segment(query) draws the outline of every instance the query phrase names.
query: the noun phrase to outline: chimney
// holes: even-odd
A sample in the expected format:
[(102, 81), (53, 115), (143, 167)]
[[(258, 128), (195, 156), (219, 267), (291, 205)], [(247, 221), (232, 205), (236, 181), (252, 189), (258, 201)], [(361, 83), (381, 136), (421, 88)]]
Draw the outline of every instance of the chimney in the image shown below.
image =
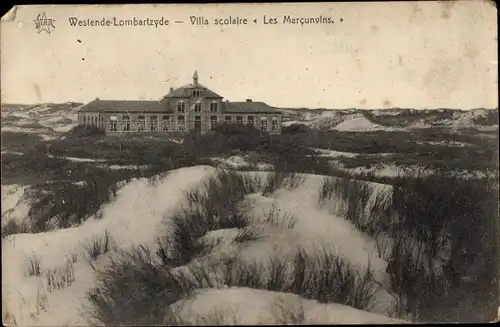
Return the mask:
[(173, 87), (170, 87), (170, 93), (173, 93), (174, 89)]
[(246, 102), (252, 102), (252, 99), (246, 99)]

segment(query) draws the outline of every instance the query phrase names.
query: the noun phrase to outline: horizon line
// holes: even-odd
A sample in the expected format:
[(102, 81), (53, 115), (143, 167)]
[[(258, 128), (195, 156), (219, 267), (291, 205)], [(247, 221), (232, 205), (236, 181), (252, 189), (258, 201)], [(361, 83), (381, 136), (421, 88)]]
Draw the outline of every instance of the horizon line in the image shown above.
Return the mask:
[[(498, 107), (493, 108), (477, 107), (465, 109), (461, 108), (443, 107), (433, 107), (417, 108), (399, 107), (377, 108), (358, 108), (354, 107), (344, 108), (337, 108), (315, 107), (306, 107), (302, 106), (294, 107), (286, 107), (274, 106), (270, 105), (271, 107), (284, 110), (458, 110), (462, 111), (479, 110), (498, 110)], [(54, 105), (63, 104), (74, 103), (83, 105), (91, 102), (70, 101), (54, 102), (49, 101), (47, 102), (36, 102), (32, 103), (22, 102), (0, 102), (0, 106), (9, 105), (24, 105), (29, 106), (33, 105), (56, 104)], [(133, 100), (117, 100), (120, 101), (135, 101)], [(159, 101), (157, 100), (141, 100), (144, 101)], [(93, 101), (97, 99), (91, 100)]]

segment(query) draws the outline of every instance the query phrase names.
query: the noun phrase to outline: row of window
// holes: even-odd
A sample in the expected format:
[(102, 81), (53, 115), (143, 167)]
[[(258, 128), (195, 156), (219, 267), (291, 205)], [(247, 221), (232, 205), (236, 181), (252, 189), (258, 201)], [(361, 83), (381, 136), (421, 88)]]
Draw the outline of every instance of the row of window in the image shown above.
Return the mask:
[[(171, 116), (166, 115), (161, 117), (161, 131), (171, 131)], [(148, 131), (159, 131), (158, 117), (156, 116), (151, 116), (148, 125)], [(122, 131), (131, 131), (131, 121), (130, 116), (127, 115), (122, 117)], [(137, 131), (146, 131), (146, 121), (145, 116), (138, 116), (137, 125)], [(186, 130), (185, 126), (186, 124), (185, 116), (177, 116), (177, 130), (182, 131)], [(109, 131), (118, 131), (118, 122), (115, 116), (110, 118), (109, 125)], [(268, 131), (268, 121), (266, 116), (262, 116), (260, 119), (261, 124), (260, 125), (261, 130)], [(279, 122), (277, 117), (272, 117), (271, 126), (271, 130), (275, 131), (279, 129)], [(218, 120), (217, 116), (210, 116), (209, 121), (210, 130), (212, 129), (218, 124)], [(202, 117), (200, 116), (195, 116), (194, 124), (195, 129), (201, 129)], [(255, 126), (255, 120), (254, 116), (247, 116), (247, 124)], [(233, 123), (232, 116), (225, 116), (225, 123)], [(243, 116), (236, 116), (236, 123), (243, 124)], [(85, 122), (85, 116), (84, 118), (84, 124)]]
[[(177, 104), (177, 111), (180, 112), (185, 112), (186, 110), (186, 105), (185, 101), (178, 101)], [(217, 112), (218, 107), (218, 103), (215, 101), (213, 101), (209, 104), (210, 112)], [(202, 103), (199, 101), (195, 103), (194, 111), (197, 112), (201, 112), (202, 110)]]

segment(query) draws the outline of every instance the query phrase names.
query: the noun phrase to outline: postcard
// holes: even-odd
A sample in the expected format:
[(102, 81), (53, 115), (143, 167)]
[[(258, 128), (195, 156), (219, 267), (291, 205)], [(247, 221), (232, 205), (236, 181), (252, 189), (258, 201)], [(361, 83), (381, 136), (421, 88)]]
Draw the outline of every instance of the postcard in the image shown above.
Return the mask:
[(5, 326), (72, 326), (205, 325), (490, 322), (497, 321), (500, 296), (499, 272), (498, 91), (497, 8), (492, 1), (391, 1), (383, 2), (70, 5), (19, 5), (2, 15), (0, 34), (1, 83), (2, 241), (2, 319)]

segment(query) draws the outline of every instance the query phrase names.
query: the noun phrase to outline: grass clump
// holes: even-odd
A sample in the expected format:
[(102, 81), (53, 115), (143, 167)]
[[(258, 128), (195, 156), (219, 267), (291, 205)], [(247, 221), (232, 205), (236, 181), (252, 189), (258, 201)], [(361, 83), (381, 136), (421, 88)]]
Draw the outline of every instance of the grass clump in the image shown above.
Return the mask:
[(263, 191), (263, 195), (267, 195), (271, 194), (277, 190), (283, 188), (292, 189), (296, 188), (301, 185), (304, 181), (304, 177), (301, 175), (293, 172), (287, 171), (275, 171), (269, 173)]
[(114, 241), (112, 237), (107, 230), (106, 232), (105, 230), (104, 235), (96, 236), (87, 241), (84, 248), (87, 255), (89, 261), (95, 261), (99, 256), (108, 252), (114, 247)]
[(207, 180), (203, 188), (187, 192), (188, 207), (176, 212), (170, 217), (168, 227), (168, 236), (161, 239), (158, 253), (166, 264), (177, 266), (185, 264), (194, 258), (201, 251), (197, 246), (197, 240), (210, 231), (231, 228), (242, 228), (248, 225), (248, 221), (240, 212), (238, 205), (244, 198), (248, 194), (256, 192), (259, 188), (258, 181), (247, 175), (243, 175), (230, 171), (219, 171), (215, 176)]
[(47, 291), (50, 292), (64, 288), (70, 286), (75, 280), (74, 270), (72, 261), (67, 261), (64, 267), (60, 268), (47, 269), (45, 273), (46, 278), (47, 282)]
[(40, 268), (41, 260), (37, 255), (33, 254), (34, 255), (28, 256), (28, 268), (27, 275), (30, 276), (40, 276), (41, 272)]
[(357, 272), (347, 261), (325, 248), (313, 253), (307, 252), (300, 246), (292, 259), (282, 258), (272, 258), (267, 266), (259, 261), (233, 260), (227, 266), (226, 280), (225, 284), (229, 286), (248, 287), (278, 292), (287, 292), (297, 294), (304, 298), (315, 300), (321, 303), (339, 303), (366, 310), (370, 308), (372, 299), (376, 292), (375, 286), (373, 282), (373, 270), (369, 265), (363, 273)]

